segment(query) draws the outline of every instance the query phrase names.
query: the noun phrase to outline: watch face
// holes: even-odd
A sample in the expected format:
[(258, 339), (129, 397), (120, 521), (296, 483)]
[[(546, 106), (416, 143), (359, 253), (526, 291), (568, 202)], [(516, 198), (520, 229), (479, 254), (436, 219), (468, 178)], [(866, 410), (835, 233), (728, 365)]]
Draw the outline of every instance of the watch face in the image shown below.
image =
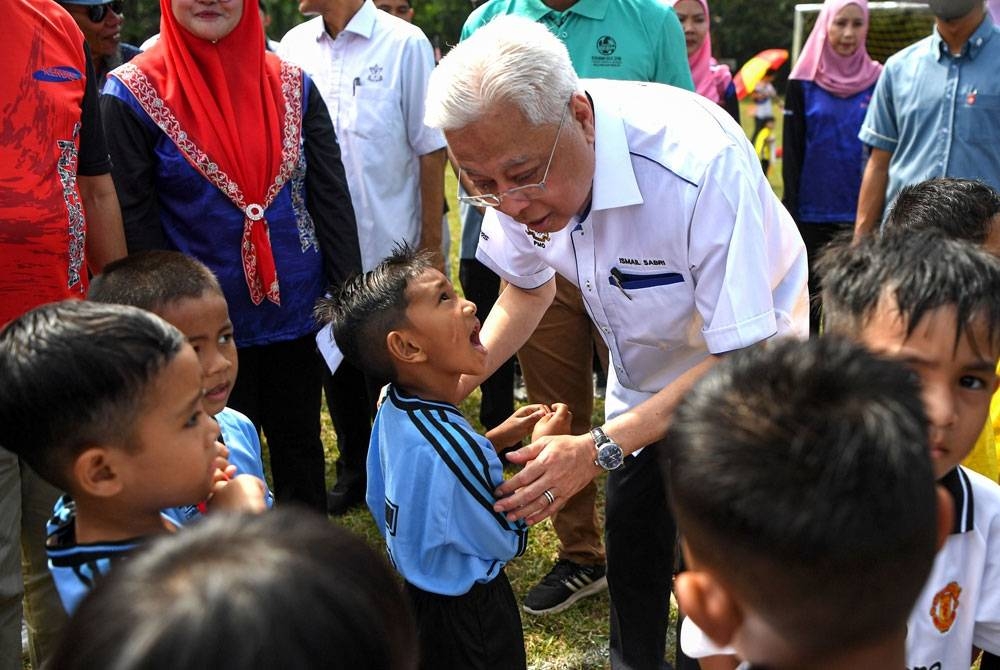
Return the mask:
[(598, 450), (597, 459), (599, 465), (606, 470), (612, 470), (616, 469), (622, 465), (624, 456), (620, 446), (616, 443), (610, 442), (605, 444)]

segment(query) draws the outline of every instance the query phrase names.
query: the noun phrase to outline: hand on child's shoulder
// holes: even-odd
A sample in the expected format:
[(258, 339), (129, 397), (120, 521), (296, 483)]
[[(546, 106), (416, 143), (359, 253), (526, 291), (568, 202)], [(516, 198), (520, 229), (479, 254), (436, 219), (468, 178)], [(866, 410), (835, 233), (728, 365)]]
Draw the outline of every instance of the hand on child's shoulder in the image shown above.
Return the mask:
[(217, 510), (238, 511), (263, 512), (267, 509), (265, 499), (266, 487), (263, 481), (252, 475), (242, 474), (225, 481), (217, 482), (208, 501), (209, 510), (213, 511)]
[(562, 403), (555, 403), (548, 409), (550, 410), (535, 423), (532, 433), (532, 442), (543, 436), (554, 435), (561, 435), (570, 434), (571, 430), (572, 414), (566, 404)]

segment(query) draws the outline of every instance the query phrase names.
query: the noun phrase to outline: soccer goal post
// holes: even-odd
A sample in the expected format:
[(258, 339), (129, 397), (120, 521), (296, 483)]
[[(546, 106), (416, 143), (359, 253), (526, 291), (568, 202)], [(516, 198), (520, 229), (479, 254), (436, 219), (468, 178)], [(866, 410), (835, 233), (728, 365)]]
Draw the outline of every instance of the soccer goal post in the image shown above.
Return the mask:
[[(889, 56), (912, 43), (930, 34), (934, 20), (926, 2), (886, 2), (869, 2), (869, 28), (867, 38), (867, 50), (874, 59), (884, 63)], [(823, 3), (796, 4), (795, 9), (792, 48), (792, 65), (796, 62), (805, 40), (811, 32)]]

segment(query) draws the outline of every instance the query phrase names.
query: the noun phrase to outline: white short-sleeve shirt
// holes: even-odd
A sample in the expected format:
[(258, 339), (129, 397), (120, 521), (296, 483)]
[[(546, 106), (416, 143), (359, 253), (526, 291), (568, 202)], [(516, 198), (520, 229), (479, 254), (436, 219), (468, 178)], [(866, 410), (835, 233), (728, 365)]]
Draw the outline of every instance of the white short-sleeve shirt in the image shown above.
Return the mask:
[(359, 232), (363, 268), (368, 271), (391, 252), (395, 241), (404, 241), (415, 247), (420, 241), (421, 221), (419, 157), (445, 147), (443, 132), (423, 125), (427, 81), (434, 66), (432, 47), (421, 29), (376, 8), (371, 0), (367, 0), (335, 39), (327, 33), (321, 16), (293, 28), (281, 40), (278, 55), (305, 69), (317, 86), (329, 110), (340, 145)]
[(960, 466), (940, 480), (954, 500), (956, 513), (951, 534), (936, 556), (931, 573), (909, 617), (906, 644), (907, 667), (945, 670), (969, 667), (973, 646), (1000, 656), (1000, 485), (974, 472)]
[(476, 257), (515, 286), (530, 289), (542, 284), (558, 272), (580, 288), (589, 314), (612, 353), (607, 410), (609, 418), (647, 399), (708, 356), (742, 348), (779, 333), (808, 337), (807, 262), (803, 243), (793, 221), (774, 194), (743, 131), (720, 107), (694, 94), (666, 85), (586, 79), (581, 84), (594, 101), (596, 163), (590, 211), (554, 234), (537, 235), (501, 212), (487, 211)]

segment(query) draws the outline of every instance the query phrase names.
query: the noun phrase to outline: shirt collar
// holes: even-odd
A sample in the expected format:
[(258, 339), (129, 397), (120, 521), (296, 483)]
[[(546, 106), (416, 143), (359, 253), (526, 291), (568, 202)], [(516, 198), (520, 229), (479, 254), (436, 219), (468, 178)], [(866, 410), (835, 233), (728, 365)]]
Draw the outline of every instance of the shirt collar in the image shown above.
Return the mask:
[(642, 204), (643, 199), (634, 174), (624, 122), (610, 100), (596, 100), (588, 93), (588, 97), (593, 108), (595, 121), (595, 169), (590, 210), (593, 211)]
[[(374, 30), (378, 10), (375, 6), (372, 0), (366, 0), (359, 9), (351, 18), (348, 22), (343, 31), (356, 34), (366, 39), (370, 39)], [(316, 24), (317, 30), (315, 37), (318, 42), (325, 36), (330, 39), (328, 32), (327, 34), (323, 18), (319, 17)]]
[(579, 0), (564, 12), (560, 12), (549, 7), (540, 0), (527, 0), (517, 13), (537, 22), (550, 14), (554, 16), (562, 14), (576, 14), (589, 19), (604, 20), (610, 0)]
[(957, 466), (938, 481), (945, 488), (954, 501), (954, 517), (950, 534), (957, 534), (974, 530), (974, 504), (972, 487), (968, 476), (961, 467)]
[[(967, 56), (971, 60), (975, 60), (979, 53), (994, 35), (994, 23), (987, 11), (982, 22), (968, 39), (962, 49), (961, 56)], [(931, 44), (932, 52), (938, 61), (951, 56), (948, 46), (944, 41), (935, 25), (931, 38)]]

